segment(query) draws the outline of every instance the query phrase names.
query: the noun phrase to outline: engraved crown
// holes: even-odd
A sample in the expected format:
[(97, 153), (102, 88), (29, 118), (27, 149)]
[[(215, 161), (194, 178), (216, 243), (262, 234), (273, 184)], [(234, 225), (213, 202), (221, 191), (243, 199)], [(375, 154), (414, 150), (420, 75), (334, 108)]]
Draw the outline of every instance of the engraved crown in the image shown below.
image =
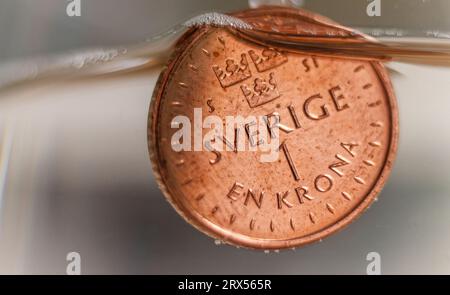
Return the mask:
[(274, 73), (270, 73), (268, 79), (256, 78), (253, 84), (250, 88), (245, 84), (241, 85), (241, 89), (248, 102), (250, 107), (253, 108), (261, 105), (271, 101), (279, 97), (280, 95), (278, 91), (276, 81), (274, 77)]
[(246, 54), (242, 54), (240, 61), (238, 65), (233, 59), (226, 59), (226, 65), (225, 70), (216, 65), (212, 66), (213, 70), (221, 85), (224, 88), (231, 86), (245, 80), (251, 76), (251, 72), (249, 68), (247, 59)]
[(264, 49), (261, 54), (262, 56), (258, 55), (254, 50), (249, 50), (249, 54), (256, 67), (258, 71), (259, 72), (263, 72), (276, 67), (286, 62), (287, 61), (287, 57), (281, 53), (273, 49)]

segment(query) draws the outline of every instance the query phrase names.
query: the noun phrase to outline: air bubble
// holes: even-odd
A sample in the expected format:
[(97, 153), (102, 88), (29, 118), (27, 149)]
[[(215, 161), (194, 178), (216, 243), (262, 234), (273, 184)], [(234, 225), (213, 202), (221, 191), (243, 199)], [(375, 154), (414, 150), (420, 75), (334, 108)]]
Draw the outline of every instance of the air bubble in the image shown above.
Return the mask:
[(184, 26), (188, 27), (192, 27), (204, 25), (210, 25), (222, 27), (227, 27), (227, 26), (240, 29), (248, 30), (252, 29), (252, 26), (240, 19), (220, 13), (213, 12), (211, 13), (206, 13), (192, 18), (185, 22)]

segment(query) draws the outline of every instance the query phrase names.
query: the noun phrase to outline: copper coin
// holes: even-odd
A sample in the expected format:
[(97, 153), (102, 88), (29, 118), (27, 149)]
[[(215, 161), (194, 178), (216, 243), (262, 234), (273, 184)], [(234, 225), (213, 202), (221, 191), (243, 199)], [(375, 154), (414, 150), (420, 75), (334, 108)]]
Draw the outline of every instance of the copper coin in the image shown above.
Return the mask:
[[(397, 146), (398, 124), (396, 101), (388, 75), (381, 62), (311, 55), (300, 52), (295, 53), (267, 47), (244, 40), (226, 28), (210, 27), (198, 27), (184, 36), (166, 69), (161, 75), (156, 88), (149, 114), (149, 149), (154, 170), (163, 193), (181, 216), (198, 229), (212, 237), (237, 246), (264, 249), (278, 249), (298, 246), (319, 240), (343, 228), (370, 206), (383, 186), (391, 169)], [(173, 136), (179, 130), (172, 125), (177, 115), (189, 118), (193, 129), (195, 124), (194, 108), (202, 111), (202, 118), (214, 114), (225, 121), (226, 116), (262, 116), (277, 113), (280, 119), (278, 158), (275, 162), (260, 162), (261, 151), (174, 151)], [(250, 142), (251, 135), (247, 133), (245, 138)], [(313, 13), (303, 14), (311, 19)], [(233, 143), (233, 138), (228, 138), (228, 143)]]

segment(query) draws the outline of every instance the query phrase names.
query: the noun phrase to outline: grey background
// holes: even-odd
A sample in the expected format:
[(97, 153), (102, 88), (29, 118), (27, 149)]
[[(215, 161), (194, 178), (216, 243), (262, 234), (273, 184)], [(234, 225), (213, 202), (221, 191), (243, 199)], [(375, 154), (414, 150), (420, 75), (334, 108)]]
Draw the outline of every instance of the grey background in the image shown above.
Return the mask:
[[(85, 80), (57, 84), (50, 82), (0, 93), (0, 115), (9, 112), (16, 118), (14, 148), (11, 157), (11, 169), (5, 191), (0, 239), (0, 272), (5, 273), (65, 273), (67, 252), (76, 251), (82, 255), (82, 272), (88, 274), (364, 274), (367, 266), (366, 255), (373, 250), (381, 254), (383, 273), (401, 274), (414, 273), (450, 273), (450, 157), (449, 82), (450, 74), (448, 68), (393, 65), (400, 73), (393, 76), (400, 107), (401, 138), (398, 156), (392, 176), (376, 203), (356, 222), (341, 232), (315, 244), (298, 249), (266, 254), (262, 252), (215, 245), (214, 241), (194, 229), (182, 220), (165, 200), (153, 180), (145, 141), (147, 110), (157, 71), (133, 74), (125, 77), (105, 77), (95, 81)], [(96, 0), (82, 1), (82, 17), (68, 18), (65, 13), (66, 1), (48, 0), (0, 0), (0, 61), (53, 53), (76, 48), (134, 43), (142, 40), (198, 13), (212, 10), (227, 11), (247, 7), (246, 1), (192, 1)], [(423, 30), (449, 28), (449, 1), (383, 1), (382, 17), (369, 19), (365, 13), (366, 1), (305, 1), (305, 6), (348, 25), (368, 27), (391, 26)]]

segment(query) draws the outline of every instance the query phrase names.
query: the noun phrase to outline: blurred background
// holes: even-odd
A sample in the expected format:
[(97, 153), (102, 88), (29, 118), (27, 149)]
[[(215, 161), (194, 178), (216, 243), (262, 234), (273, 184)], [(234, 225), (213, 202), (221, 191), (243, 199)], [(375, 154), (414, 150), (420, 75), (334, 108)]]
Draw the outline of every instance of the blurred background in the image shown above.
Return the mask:
[[(300, 249), (266, 253), (218, 245), (183, 221), (165, 199), (154, 182), (147, 150), (147, 113), (151, 95), (160, 67), (124, 74), (61, 80), (30, 81), (15, 86), (0, 88), (0, 274), (65, 274), (68, 263), (66, 257), (69, 252), (78, 252), (81, 256), (81, 273), (86, 274), (366, 274), (366, 255), (373, 250), (381, 255), (382, 274), (450, 274), (450, 103), (450, 71), (449, 67), (414, 64), (389, 63), (400, 108), (400, 144), (397, 160), (391, 178), (376, 203), (351, 226), (321, 242)], [(94, 47), (111, 48), (139, 43), (200, 13), (213, 11), (224, 12), (239, 10), (262, 2), (278, 3), (291, 1), (191, 0), (81, 0), (81, 16), (68, 17), (66, 7), (72, 1), (58, 0), (0, 0), (0, 66), (22, 61), (31, 57), (51, 56), (73, 50)], [(420, 36), (438, 33), (444, 36), (450, 32), (450, 2), (446, 0), (381, 0), (381, 16), (369, 17), (365, 10), (372, 1), (360, 0), (325, 1), (321, 0), (297, 0), (291, 2), (368, 33), (398, 31)]]

